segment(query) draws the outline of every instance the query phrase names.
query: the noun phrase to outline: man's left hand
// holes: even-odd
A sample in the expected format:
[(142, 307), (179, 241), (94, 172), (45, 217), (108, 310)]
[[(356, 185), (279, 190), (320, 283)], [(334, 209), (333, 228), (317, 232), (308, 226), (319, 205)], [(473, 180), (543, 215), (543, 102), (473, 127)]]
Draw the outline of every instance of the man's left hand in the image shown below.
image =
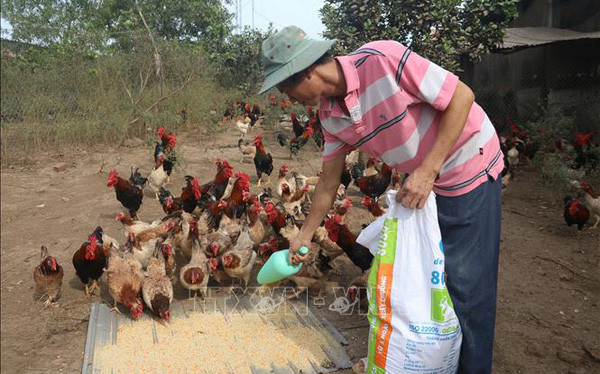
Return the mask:
[(396, 196), (396, 200), (405, 207), (411, 209), (419, 208), (420, 209), (424, 208), (428, 197), (433, 187), (437, 174), (434, 170), (420, 167), (416, 169), (406, 180)]

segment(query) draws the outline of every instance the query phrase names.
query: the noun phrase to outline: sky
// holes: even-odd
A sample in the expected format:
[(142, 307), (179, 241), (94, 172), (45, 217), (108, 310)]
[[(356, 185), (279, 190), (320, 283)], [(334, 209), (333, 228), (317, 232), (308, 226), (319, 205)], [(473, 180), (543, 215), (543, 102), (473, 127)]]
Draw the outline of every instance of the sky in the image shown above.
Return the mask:
[[(295, 25), (301, 28), (311, 37), (317, 39), (323, 39), (321, 33), (325, 30), (325, 26), (321, 22), (319, 10), (324, 4), (324, 0), (254, 0), (254, 26), (265, 31), (271, 22), (276, 29), (281, 29), (286, 26), (291, 25)], [(242, 6), (242, 25), (252, 26), (252, 0), (241, 0)], [(232, 0), (233, 4), (229, 8), (232, 13), (235, 11), (236, 0)]]
[[(295, 25), (301, 28), (311, 37), (315, 39), (323, 39), (321, 33), (325, 30), (325, 26), (321, 22), (319, 10), (324, 4), (324, 0), (254, 0), (254, 23), (255, 27), (265, 31), (268, 27), (269, 23), (273, 23), (274, 28), (281, 29), (288, 25)], [(242, 25), (252, 26), (252, 0), (241, 0), (242, 6)], [(4, 37), (9, 36), (11, 28), (8, 22), (2, 19), (1, 26), (3, 31), (2, 36)], [(235, 11), (236, 0), (232, 0), (232, 4), (229, 8), (231, 12)], [(4, 33), (8, 30), (8, 35)]]

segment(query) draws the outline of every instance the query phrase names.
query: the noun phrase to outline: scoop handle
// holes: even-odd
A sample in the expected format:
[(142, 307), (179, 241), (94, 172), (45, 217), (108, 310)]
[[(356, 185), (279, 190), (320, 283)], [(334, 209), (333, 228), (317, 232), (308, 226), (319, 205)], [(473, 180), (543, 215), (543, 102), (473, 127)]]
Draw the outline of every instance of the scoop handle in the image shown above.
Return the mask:
[(309, 251), (308, 247), (306, 246), (302, 246), (298, 249), (298, 253), (303, 256), (307, 254)]

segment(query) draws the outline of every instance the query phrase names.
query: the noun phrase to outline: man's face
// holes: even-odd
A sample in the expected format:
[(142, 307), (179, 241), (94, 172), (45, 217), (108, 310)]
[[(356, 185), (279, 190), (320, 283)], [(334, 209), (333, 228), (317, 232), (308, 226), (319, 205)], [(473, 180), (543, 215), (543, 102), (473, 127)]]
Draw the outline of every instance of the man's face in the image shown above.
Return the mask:
[(306, 105), (319, 105), (321, 97), (319, 90), (317, 89), (313, 78), (315, 76), (305, 70), (292, 76), (284, 81), (277, 85), (278, 90), (282, 93), (286, 94), (293, 103), (297, 102)]

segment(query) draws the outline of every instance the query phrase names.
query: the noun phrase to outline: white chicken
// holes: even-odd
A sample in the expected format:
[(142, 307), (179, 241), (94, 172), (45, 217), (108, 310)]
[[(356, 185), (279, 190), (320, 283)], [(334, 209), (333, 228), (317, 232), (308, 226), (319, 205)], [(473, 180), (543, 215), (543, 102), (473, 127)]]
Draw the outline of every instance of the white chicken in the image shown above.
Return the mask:
[(595, 217), (596, 221), (594, 225), (589, 229), (596, 229), (600, 222), (600, 195), (595, 191), (591, 185), (586, 183), (581, 183), (580, 187), (584, 192), (584, 200), (590, 212), (590, 215)]
[(154, 191), (156, 200), (160, 199), (159, 198), (158, 193), (161, 187), (165, 185), (168, 179), (168, 175), (164, 169), (164, 163), (166, 160), (166, 156), (162, 153), (158, 155), (156, 162), (155, 169), (149, 174), (148, 179), (148, 183), (151, 189)]
[(241, 134), (241, 138), (244, 138), (246, 134), (247, 134), (250, 127), (250, 120), (247, 116), (242, 119), (242, 117), (238, 117), (236, 122), (236, 126), (238, 130)]

